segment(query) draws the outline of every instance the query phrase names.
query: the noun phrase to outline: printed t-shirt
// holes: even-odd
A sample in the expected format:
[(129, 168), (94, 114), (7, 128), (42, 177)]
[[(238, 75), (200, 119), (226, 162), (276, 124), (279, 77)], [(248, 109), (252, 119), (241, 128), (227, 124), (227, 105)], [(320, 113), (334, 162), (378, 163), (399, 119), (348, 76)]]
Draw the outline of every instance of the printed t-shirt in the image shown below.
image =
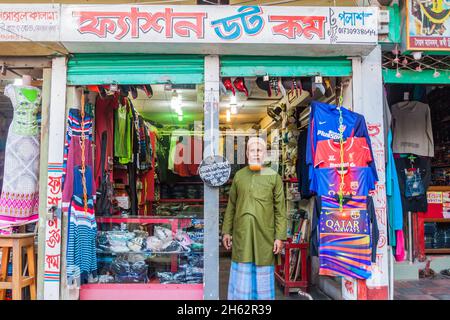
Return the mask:
[[(370, 167), (349, 167), (344, 169), (344, 187), (343, 189), (344, 195), (352, 195), (367, 196), (370, 190), (375, 190), (375, 181)], [(341, 179), (340, 168), (316, 168), (314, 171), (314, 179), (311, 185), (311, 190), (316, 192), (319, 195), (333, 196), (339, 194)]]
[[(343, 167), (366, 167), (372, 160), (371, 153), (366, 141), (365, 138), (359, 137), (353, 137), (345, 140), (343, 146)], [(341, 165), (340, 142), (332, 139), (326, 140), (318, 141), (314, 164), (315, 167), (324, 168), (340, 167)]]
[(368, 279), (371, 275), (371, 263), (376, 261), (376, 250), (379, 237), (379, 232), (372, 197), (356, 196), (344, 198), (342, 213), (339, 208), (339, 200), (335, 197), (322, 196), (316, 198), (314, 212), (312, 222), (311, 245), (311, 254), (314, 256), (319, 256), (319, 275), (340, 276), (362, 279)]

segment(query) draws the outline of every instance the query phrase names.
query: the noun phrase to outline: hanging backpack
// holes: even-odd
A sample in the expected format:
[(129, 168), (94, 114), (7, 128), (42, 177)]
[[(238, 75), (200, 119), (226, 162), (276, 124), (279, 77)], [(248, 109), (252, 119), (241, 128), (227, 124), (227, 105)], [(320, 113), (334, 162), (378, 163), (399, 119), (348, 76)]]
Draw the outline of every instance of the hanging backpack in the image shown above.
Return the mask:
[(105, 130), (102, 134), (101, 159), (101, 166), (102, 178), (100, 186), (96, 193), (96, 214), (101, 215), (111, 215), (112, 201), (113, 193), (113, 189), (112, 184), (110, 180), (110, 175), (109, 170), (105, 170), (104, 166), (105, 166), (106, 155), (107, 141), (107, 133)]

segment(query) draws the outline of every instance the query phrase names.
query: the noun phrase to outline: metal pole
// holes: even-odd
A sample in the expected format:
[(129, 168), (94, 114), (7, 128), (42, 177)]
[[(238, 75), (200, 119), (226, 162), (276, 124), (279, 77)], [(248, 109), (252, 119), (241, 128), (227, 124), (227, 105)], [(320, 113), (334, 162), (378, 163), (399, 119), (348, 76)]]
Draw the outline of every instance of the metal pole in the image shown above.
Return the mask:
[[(204, 187), (204, 275), (204, 300), (219, 300), (219, 189), (210, 187), (205, 184)], [(220, 71), (219, 58), (217, 55), (205, 56), (205, 71), (204, 126), (204, 158), (218, 154), (219, 138), (219, 101), (220, 97), (219, 92)]]

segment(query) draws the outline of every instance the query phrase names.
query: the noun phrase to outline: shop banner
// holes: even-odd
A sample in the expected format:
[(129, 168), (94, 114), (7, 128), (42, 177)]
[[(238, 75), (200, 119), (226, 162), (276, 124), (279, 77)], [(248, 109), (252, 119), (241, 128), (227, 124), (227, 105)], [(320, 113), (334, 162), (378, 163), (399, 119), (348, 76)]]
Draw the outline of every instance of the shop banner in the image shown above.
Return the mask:
[(4, 4), (0, 6), (0, 41), (59, 41), (60, 15), (60, 5), (44, 4), (35, 5), (29, 4)]
[(276, 7), (254, 6), (164, 6), (142, 5), (62, 5), (61, 42), (145, 42), (168, 43), (241, 43), (294, 44), (376, 44), (378, 39), (378, 7)]
[(450, 2), (442, 0), (427, 1), (419, 0), (406, 0), (407, 6), (406, 5), (407, 15), (407, 49), (424, 51), (429, 50), (440, 50), (450, 51)]

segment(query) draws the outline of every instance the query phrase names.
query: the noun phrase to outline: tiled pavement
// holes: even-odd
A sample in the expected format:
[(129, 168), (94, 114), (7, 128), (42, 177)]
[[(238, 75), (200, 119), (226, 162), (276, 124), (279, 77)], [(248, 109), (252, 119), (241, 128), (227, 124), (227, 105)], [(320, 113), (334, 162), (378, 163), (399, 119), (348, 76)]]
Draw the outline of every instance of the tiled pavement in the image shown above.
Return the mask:
[[(231, 258), (227, 257), (222, 257), (221, 255), (220, 260), (220, 271), (219, 286), (220, 284), (219, 293), (220, 299), (226, 300), (227, 296), (228, 281), (229, 277), (229, 272), (231, 264)], [(284, 296), (283, 291), (281, 286), (276, 283), (275, 290), (276, 288), (275, 295), (276, 293), (275, 300), (307, 300), (307, 298), (299, 295), (293, 291), (289, 296)], [(314, 300), (329, 300), (331, 299), (327, 296), (316, 287), (311, 287), (309, 293)]]
[(405, 280), (399, 281), (395, 281), (394, 286), (394, 300), (450, 300), (450, 279), (442, 278), (438, 277), (434, 279)]

